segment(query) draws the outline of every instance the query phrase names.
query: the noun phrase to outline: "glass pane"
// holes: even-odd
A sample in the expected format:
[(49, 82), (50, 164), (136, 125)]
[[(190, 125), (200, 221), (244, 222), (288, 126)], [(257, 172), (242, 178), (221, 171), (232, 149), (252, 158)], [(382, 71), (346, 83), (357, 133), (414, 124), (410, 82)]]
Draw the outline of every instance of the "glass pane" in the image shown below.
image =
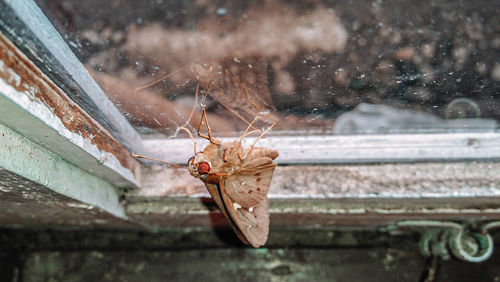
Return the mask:
[[(258, 115), (257, 128), (277, 122), (273, 135), (364, 134), (457, 132), (496, 132), (500, 115), (500, 79), (498, 17), (490, 2), (476, 1), (460, 2), (438, 1), (425, 5), (418, 1), (344, 1), (332, 3), (325, 1), (282, 2), (270, 1), (118, 1), (36, 0), (39, 5), (114, 103), (142, 134), (162, 133), (169, 137), (176, 136), (178, 128), (185, 124), (194, 105), (206, 104), (210, 126), (217, 136), (233, 136), (242, 131)], [(202, 110), (197, 106), (189, 123), (197, 128)], [(199, 102), (195, 103), (197, 85), (199, 88)]]

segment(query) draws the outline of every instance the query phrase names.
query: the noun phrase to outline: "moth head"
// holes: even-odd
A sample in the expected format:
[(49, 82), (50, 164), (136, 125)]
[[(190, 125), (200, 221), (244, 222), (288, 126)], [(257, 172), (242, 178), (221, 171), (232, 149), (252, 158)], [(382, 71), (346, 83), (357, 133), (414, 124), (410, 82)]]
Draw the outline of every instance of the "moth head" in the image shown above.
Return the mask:
[(207, 161), (202, 153), (199, 153), (189, 159), (187, 164), (189, 170), (192, 175), (198, 178), (204, 178), (210, 172), (211, 166), (211, 165), (208, 159)]
[(209, 163), (205, 162), (201, 162), (203, 163), (198, 164), (198, 173), (202, 175), (208, 174), (210, 170), (210, 166)]

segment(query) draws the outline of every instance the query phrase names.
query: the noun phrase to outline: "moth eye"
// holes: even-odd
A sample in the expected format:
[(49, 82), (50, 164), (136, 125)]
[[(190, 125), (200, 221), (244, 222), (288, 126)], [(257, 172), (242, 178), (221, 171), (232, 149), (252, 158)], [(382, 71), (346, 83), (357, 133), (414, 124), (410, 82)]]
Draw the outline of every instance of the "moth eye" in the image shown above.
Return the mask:
[(192, 165), (193, 162), (195, 158), (193, 155), (188, 161), (188, 163), (187, 161), (188, 166)]
[(198, 173), (202, 175), (208, 174), (210, 170), (210, 166), (207, 162), (203, 162), (198, 165)]

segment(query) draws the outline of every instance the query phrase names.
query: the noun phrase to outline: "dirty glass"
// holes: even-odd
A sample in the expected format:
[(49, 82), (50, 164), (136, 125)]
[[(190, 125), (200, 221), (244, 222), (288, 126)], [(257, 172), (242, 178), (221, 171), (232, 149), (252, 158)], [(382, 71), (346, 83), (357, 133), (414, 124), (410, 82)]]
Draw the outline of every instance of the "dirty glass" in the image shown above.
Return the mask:
[(219, 136), (232, 136), (246, 128), (248, 123), (258, 116), (256, 127), (276, 124), (272, 135), (317, 135), (470, 132), (497, 132), (500, 113), (499, 19), (491, 1), (433, 1), (424, 5), (421, 1), (311, 1), (120, 1), (36, 0), (38, 4), (94, 78), (120, 110), (141, 134), (162, 134), (172, 137), (189, 121), (192, 126), (197, 127), (202, 113), (199, 106), (189, 118), (194, 105), (205, 105), (212, 130)]

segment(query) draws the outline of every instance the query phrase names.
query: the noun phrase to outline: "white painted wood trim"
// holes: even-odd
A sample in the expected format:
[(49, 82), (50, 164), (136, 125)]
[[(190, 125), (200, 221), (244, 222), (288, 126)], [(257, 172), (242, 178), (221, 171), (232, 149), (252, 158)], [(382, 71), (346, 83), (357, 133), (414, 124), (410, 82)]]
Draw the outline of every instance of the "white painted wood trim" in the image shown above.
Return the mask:
[[(448, 161), (500, 161), (500, 133), (451, 133), (449, 134), (412, 134), (378, 135), (328, 136), (291, 136), (269, 137), (259, 140), (257, 146), (274, 148), (278, 150), (280, 155), (276, 161), (280, 164), (333, 164), (397, 162)], [(146, 148), (155, 152), (154, 157), (171, 162), (184, 164), (193, 154), (193, 142), (189, 139), (151, 139), (143, 141)], [(206, 140), (199, 140), (198, 148), (202, 149), (207, 144)], [(253, 138), (246, 138), (243, 143), (250, 144)], [(233, 139), (222, 139), (228, 141)]]

